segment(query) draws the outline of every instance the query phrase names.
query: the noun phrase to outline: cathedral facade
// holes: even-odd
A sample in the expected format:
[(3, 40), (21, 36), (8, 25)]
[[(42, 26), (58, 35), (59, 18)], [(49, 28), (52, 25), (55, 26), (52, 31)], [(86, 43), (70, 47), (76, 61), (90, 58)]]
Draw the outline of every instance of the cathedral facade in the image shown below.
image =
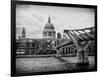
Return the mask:
[(36, 55), (40, 54), (39, 55), (43, 54), (41, 55), (46, 54), (56, 54), (57, 53), (54, 47), (52, 47), (56, 45), (56, 32), (54, 26), (51, 22), (50, 16), (48, 19), (48, 22), (46, 23), (42, 32), (42, 39), (38, 38), (39, 39), (31, 39), (26, 37), (26, 31), (24, 27), (23, 26), (22, 32), (20, 37), (19, 35), (19, 39), (16, 39), (16, 54), (19, 55), (35, 55), (38, 54)]

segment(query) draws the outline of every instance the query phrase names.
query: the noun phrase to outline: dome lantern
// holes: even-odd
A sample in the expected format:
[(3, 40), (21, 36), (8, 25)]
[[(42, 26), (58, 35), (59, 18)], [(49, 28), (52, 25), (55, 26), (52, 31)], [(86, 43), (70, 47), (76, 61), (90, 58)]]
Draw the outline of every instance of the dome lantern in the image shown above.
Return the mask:
[(48, 22), (49, 23), (51, 23), (50, 18), (50, 17), (49, 15)]
[(48, 30), (49, 29), (54, 30), (54, 27), (52, 23), (51, 22), (50, 17), (49, 15), (48, 21), (45, 25), (44, 30)]

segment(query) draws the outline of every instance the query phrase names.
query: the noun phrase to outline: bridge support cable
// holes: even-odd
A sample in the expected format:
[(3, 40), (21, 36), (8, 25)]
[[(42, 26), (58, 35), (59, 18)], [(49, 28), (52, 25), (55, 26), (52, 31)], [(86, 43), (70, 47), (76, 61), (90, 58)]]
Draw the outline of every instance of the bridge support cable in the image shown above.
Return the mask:
[(76, 47), (80, 49), (81, 48), (85, 48), (83, 47), (87, 46), (88, 41), (85, 41), (81, 43), (79, 40), (77, 40), (76, 36), (69, 31), (68, 30), (67, 34), (72, 41), (75, 45)]
[(79, 31), (77, 31), (80, 35), (82, 37), (86, 40), (88, 40), (87, 36), (83, 34)]
[(81, 37), (74, 32), (76, 31), (72, 31), (75, 36), (80, 40), (78, 41), (80, 41), (85, 39)]
[(75, 34), (73, 31), (69, 31), (74, 38), (78, 41), (80, 41), (80, 38), (76, 35)]
[(90, 36), (88, 37), (94, 39), (94, 36), (89, 33), (87, 33), (84, 29), (83, 32), (88, 36)]
[(76, 36), (75, 38), (74, 34), (70, 33), (72, 32), (66, 31), (67, 34), (71, 40), (75, 45), (78, 49), (79, 45), (78, 43), (80, 42), (78, 42)]

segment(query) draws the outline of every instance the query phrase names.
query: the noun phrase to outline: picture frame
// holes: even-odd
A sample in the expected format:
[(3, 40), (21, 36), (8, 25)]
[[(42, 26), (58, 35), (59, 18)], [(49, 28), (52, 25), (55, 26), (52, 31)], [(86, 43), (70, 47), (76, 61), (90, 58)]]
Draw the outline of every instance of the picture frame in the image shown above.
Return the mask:
[[(11, 76), (24, 76), (39, 75), (52, 74), (71, 73), (88, 72), (97, 71), (97, 6), (95, 5), (88, 5), (76, 4), (58, 3), (43, 2), (29, 1), (14, 1), (12, 0), (11, 3)], [(34, 54), (32, 50), (30, 55), (28, 52), (28, 51), (25, 50), (25, 54), (23, 55), (21, 55), (17, 54), (17, 38), (16, 40), (17, 34), (17, 24), (19, 24), (18, 21), (23, 21), (23, 19), (20, 20), (20, 19), (21, 18), (17, 19), (17, 15), (20, 15), (19, 11), (22, 10), (24, 11), (23, 14), (28, 11), (25, 11), (26, 9), (31, 11), (35, 6), (36, 6), (41, 9), (44, 9), (46, 6), (46, 11), (49, 11), (47, 15), (48, 15), (48, 21), (46, 22), (51, 23), (52, 21), (50, 19), (52, 15), (52, 19), (54, 13), (55, 16), (57, 13), (58, 12), (62, 12), (57, 15), (60, 15), (61, 13), (61, 18), (66, 8), (69, 8), (68, 12), (69, 11), (73, 9), (76, 15), (77, 12), (75, 11), (78, 11), (72, 8), (79, 8), (80, 10), (83, 9), (82, 12), (84, 12), (85, 11), (86, 15), (89, 10), (89, 12), (90, 18), (89, 18), (90, 20), (92, 15), (92, 17), (94, 16), (91, 21), (93, 20), (94, 23), (92, 28), (91, 27), (87, 28), (88, 26), (84, 29), (91, 30), (93, 28), (93, 31), (95, 27), (95, 30), (94, 35), (95, 35), (93, 39), (89, 37), (89, 35), (87, 36), (88, 38), (89, 39), (84, 41), (89, 41), (91, 40), (96, 41), (93, 43), (93, 47), (95, 52), (91, 55), (94, 56), (93, 61), (92, 59), (93, 65), (93, 67), (91, 64), (90, 68), (88, 63), (88, 65), (83, 63), (82, 65), (78, 65), (76, 68), (76, 63), (74, 63), (75, 65), (70, 66), (66, 64), (67, 60), (70, 61), (70, 59), (67, 59), (65, 58), (76, 57), (78, 54), (73, 55), (73, 54), (66, 55), (65, 53), (58, 53), (53, 51), (54, 53), (48, 51), (48, 53), (36, 53)], [(47, 63), (50, 63), (46, 65), (48, 66), (42, 66), (45, 68), (42, 68), (41, 63), (42, 60), (39, 60), (40, 65), (40, 68), (36, 69), (37, 68), (33, 66), (34, 64), (32, 61), (36, 61), (37, 64), (34, 65), (38, 65), (37, 67), (39, 67), (38, 62), (37, 58), (43, 58), (43, 61), (46, 62), (44, 59), (45, 59), (46, 57), (47, 61), (51, 60), (55, 60)], [(59, 51), (61, 47), (65, 47), (67, 44), (62, 45), (62, 44), (60, 46), (59, 39), (60, 37), (60, 40), (62, 35), (58, 33), (56, 37), (56, 33), (54, 36), (57, 38), (58, 38), (55, 43), (57, 44), (56, 46)], [(21, 27), (22, 30), (23, 28), (23, 32), (24, 32), (21, 37), (17, 37), (19, 38), (22, 40), (23, 38), (25, 41), (24, 37), (26, 37), (25, 34), (24, 28)], [(78, 29), (73, 30), (69, 29), (66, 29), (62, 31), (67, 34), (68, 31), (77, 31)], [(69, 37), (72, 41), (71, 40), (69, 44), (70, 44), (74, 43), (77, 48), (76, 43), (73, 42), (73, 39), (70, 38), (70, 34), (69, 33)], [(62, 61), (58, 63), (58, 66), (56, 66), (56, 59)], [(40, 16), (44, 15), (46, 15), (41, 12), (42, 13), (39, 13)], [(29, 60), (20, 60), (20, 58), (22, 59), (26, 58)], [(53, 13), (53, 14), (50, 14), (50, 13), (54, 11), (54, 10), (58, 10)], [(33, 65), (31, 66), (30, 64), (32, 63), (27, 64), (29, 62), (32, 62)], [(70, 70), (67, 70), (68, 67), (71, 67)], [(88, 68), (90, 69), (84, 69), (80, 67)], [(50, 8), (56, 8), (51, 10)], [(29, 40), (30, 38), (27, 38), (28, 42)], [(32, 37), (32, 43), (34, 40)], [(55, 67), (52, 67), (54, 64), (55, 64)], [(75, 60), (72, 59), (73, 63)], [(35, 43), (37, 40), (37, 39), (35, 39)], [(49, 65), (51, 63), (51, 68)], [(61, 8), (65, 8), (62, 10), (61, 9)], [(32, 35), (29, 32), (30, 36)], [(84, 9), (88, 9), (88, 10), (84, 10)], [(74, 23), (73, 19), (72, 22), (73, 23)], [(45, 32), (43, 35), (45, 36)], [(47, 59), (48, 57), (51, 59)], [(90, 60), (91, 58), (90, 56), (90, 58), (88, 57)], [(79, 29), (82, 30), (83, 32), (83, 29)], [(46, 71), (44, 70), (49, 69)], [(35, 12), (38, 13), (38, 12), (39, 11)], [(65, 18), (64, 18), (65, 20), (67, 19)], [(25, 22), (24, 20), (23, 24)], [(40, 28), (40, 27), (41, 26), (37, 27)], [(33, 30), (35, 30), (34, 27)], [(38, 39), (39, 41), (40, 39), (40, 38)], [(82, 54), (80, 53), (79, 53), (80, 55)], [(84, 57), (85, 56), (81, 57), (84, 58)], [(62, 56), (63, 58), (63, 59), (61, 58)], [(84, 62), (86, 61), (84, 60), (83, 60)], [(24, 67), (28, 67), (26, 68), (24, 68)], [(33, 71), (36, 70), (36, 72)], [(93, 14), (90, 13), (92, 12)], [(29, 14), (24, 14), (27, 15)], [(55, 20), (56, 22), (56, 17)], [(42, 21), (41, 18), (40, 20)], [(40, 24), (43, 25), (45, 24)], [(80, 37), (79, 34), (78, 36)], [(41, 43), (40, 41), (39, 44)], [(20, 51), (22, 52), (21, 49)], [(83, 54), (85, 55), (84, 52)], [(35, 58), (36, 60), (33, 59)], [(75, 69), (78, 68), (80, 69)], [(60, 7), (60, 11), (59, 9)], [(17, 12), (18, 10), (18, 14)], [(80, 14), (79, 16), (81, 16)], [(36, 17), (35, 15), (34, 17)], [(27, 20), (26, 22), (28, 22)], [(51, 41), (50, 39), (49, 41)], [(62, 39), (61, 42), (62, 43)], [(83, 41), (85, 40), (81, 40)], [(55, 55), (56, 53), (56, 57)], [(31, 61), (30, 60), (31, 57)], [(53, 63), (51, 62), (55, 62)], [(27, 72), (27, 68), (28, 70)], [(47, 9), (48, 8), (50, 9)], [(66, 15), (65, 16), (66, 18)], [(80, 18), (81, 20), (81, 17)], [(90, 23), (91, 25), (91, 22)], [(43, 39), (42, 40), (43, 42)], [(25, 43), (26, 45), (26, 42)], [(52, 54), (49, 54), (50, 53)], [(70, 56), (71, 55), (73, 56)], [(53, 59), (52, 58), (53, 56)], [(24, 61), (26, 62), (23, 62)], [(55, 68), (56, 67), (58, 68)], [(64, 69), (65, 68), (67, 69)], [(20, 70), (22, 71), (19, 71)], [(40, 70), (42, 71), (39, 71)]]

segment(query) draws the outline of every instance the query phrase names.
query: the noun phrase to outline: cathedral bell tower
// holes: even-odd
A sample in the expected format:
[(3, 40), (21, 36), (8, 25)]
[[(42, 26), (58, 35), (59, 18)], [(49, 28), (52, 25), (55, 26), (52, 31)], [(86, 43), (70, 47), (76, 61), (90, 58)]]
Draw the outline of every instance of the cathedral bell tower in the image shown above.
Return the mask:
[(26, 32), (24, 27), (23, 26), (22, 33), (21, 39), (22, 37), (22, 39), (26, 38)]

